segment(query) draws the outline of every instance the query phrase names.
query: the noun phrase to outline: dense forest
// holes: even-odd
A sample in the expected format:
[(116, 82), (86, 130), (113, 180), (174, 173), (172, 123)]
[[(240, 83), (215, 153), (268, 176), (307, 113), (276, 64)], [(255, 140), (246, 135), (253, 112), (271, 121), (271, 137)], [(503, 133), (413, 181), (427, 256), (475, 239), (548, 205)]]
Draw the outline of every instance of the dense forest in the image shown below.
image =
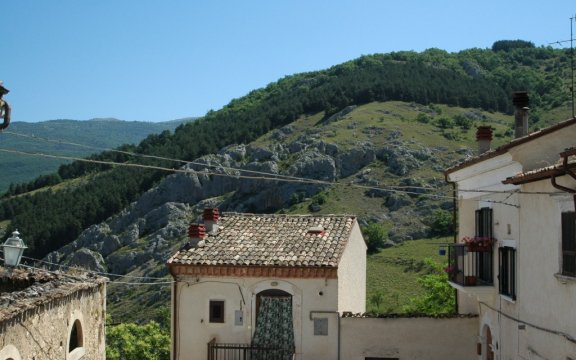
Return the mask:
[[(473, 49), (452, 53), (437, 49), (430, 49), (420, 53), (408, 51), (364, 56), (325, 70), (288, 76), (235, 100), (218, 111), (210, 111), (198, 121), (180, 126), (172, 133), (168, 131), (149, 136), (138, 145), (125, 145), (120, 148), (123, 152), (105, 152), (89, 158), (96, 161), (129, 162), (172, 168), (182, 165), (167, 160), (129, 156), (126, 151), (189, 161), (233, 143), (246, 143), (273, 129), (286, 125), (303, 115), (324, 112), (326, 117), (350, 105), (358, 105), (378, 101), (398, 100), (423, 104), (441, 104), (512, 113), (511, 92), (521, 90), (530, 91), (533, 127), (539, 123), (538, 109), (550, 109), (560, 106), (569, 100), (568, 84), (570, 65), (569, 51), (535, 47), (531, 42), (519, 41), (497, 41), (491, 49)], [(169, 173), (158, 170), (131, 168), (77, 161), (60, 167), (57, 174), (40, 178), (28, 184), (13, 185), (0, 204), (0, 221), (11, 220), (7, 233), (16, 228), (26, 236), (30, 257), (41, 257), (75, 239), (84, 228), (102, 221), (125, 207)], [(48, 190), (37, 191), (47, 185), (53, 186)]]

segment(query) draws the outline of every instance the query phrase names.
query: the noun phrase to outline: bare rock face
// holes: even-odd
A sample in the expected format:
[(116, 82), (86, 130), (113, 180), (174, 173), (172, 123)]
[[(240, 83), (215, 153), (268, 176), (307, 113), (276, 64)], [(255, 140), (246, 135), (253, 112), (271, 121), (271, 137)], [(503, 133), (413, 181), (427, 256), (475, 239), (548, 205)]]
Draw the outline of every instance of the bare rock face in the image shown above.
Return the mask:
[(82, 248), (72, 253), (70, 257), (65, 261), (65, 265), (74, 267), (78, 267), (92, 271), (103, 272), (107, 270), (105, 266), (104, 260), (101, 254), (86, 248)]
[(321, 153), (315, 150), (307, 151), (303, 154), (292, 164), (288, 170), (289, 175), (327, 181), (334, 181), (336, 178), (336, 165), (334, 159), (327, 155)]

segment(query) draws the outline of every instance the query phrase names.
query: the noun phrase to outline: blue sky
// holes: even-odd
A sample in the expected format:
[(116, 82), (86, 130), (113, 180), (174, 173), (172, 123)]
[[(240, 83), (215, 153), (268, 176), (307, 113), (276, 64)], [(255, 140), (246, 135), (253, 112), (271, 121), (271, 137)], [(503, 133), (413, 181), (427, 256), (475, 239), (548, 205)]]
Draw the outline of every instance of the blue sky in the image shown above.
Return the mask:
[(530, 40), (539, 46), (570, 38), (570, 18), (576, 14), (576, 3), (572, 0), (479, 1), (431, 0), (227, 0), (0, 0), (1, 28), (0, 78), (11, 92), (4, 97), (13, 107), (12, 121), (39, 121), (64, 118), (82, 120), (98, 117), (113, 117), (125, 120), (163, 121), (192, 116), (201, 116), (211, 109), (217, 110), (230, 101), (282, 77), (296, 73), (323, 69), (366, 54), (408, 50), (422, 51), (434, 47), (453, 52), (469, 48), (489, 48), (495, 40), (510, 39)]

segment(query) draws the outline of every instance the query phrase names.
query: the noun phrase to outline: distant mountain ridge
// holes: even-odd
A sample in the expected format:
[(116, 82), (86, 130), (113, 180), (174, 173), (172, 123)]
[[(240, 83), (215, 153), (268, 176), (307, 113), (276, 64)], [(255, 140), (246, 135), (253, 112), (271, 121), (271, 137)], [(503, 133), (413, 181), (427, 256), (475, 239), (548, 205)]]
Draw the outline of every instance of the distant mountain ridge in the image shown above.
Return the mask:
[[(113, 118), (95, 118), (84, 121), (79, 120), (59, 119), (33, 123), (27, 122), (12, 122), (9, 128), (0, 134), (0, 149), (7, 149), (20, 151), (28, 153), (41, 153), (62, 156), (83, 157), (125, 144), (136, 144), (151, 134), (158, 134), (164, 131), (173, 131), (180, 125), (196, 118), (186, 118), (163, 122), (126, 121)], [(71, 161), (14, 154), (0, 151), (0, 193), (5, 192), (11, 184), (21, 183), (30, 181), (41, 175), (49, 174), (55, 172), (61, 164)], [(71, 145), (65, 143), (72, 143), (84, 145), (84, 147)]]

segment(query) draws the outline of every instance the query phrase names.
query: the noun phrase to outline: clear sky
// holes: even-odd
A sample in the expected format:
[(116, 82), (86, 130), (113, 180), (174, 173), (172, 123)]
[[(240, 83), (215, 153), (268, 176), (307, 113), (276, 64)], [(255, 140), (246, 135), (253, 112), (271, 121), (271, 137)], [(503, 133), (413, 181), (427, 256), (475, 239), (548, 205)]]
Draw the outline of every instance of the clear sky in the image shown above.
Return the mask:
[(495, 40), (529, 40), (539, 46), (570, 38), (570, 19), (576, 12), (575, 0), (526, 0), (522, 1), (496, 0), (469, 1), (459, 0), (133, 0), (0, 0), (0, 78), (11, 92), (4, 97), (13, 107), (12, 121), (39, 121), (55, 119), (71, 119), (84, 120), (97, 117), (114, 117), (124, 120), (163, 121), (192, 116), (201, 116), (211, 109), (217, 110), (230, 101), (287, 75), (326, 68), (368, 54), (407, 50), (421, 51), (434, 47), (453, 52), (470, 48), (490, 48)]

